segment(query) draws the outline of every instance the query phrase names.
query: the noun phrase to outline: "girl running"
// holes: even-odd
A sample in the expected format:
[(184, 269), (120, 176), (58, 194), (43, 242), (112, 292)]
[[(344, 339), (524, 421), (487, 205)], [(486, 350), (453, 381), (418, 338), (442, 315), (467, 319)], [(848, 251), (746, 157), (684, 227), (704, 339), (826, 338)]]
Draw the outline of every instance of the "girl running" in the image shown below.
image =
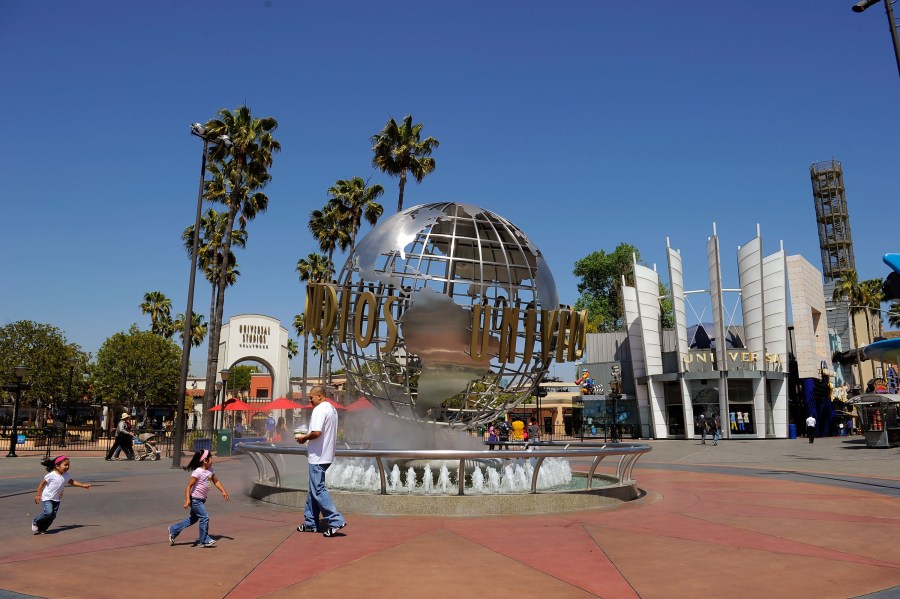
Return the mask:
[(226, 502), (229, 500), (229, 495), (217, 478), (212, 466), (212, 456), (209, 450), (202, 450), (196, 452), (185, 470), (192, 470), (190, 479), (186, 487), (185, 494), (184, 509), (190, 509), (190, 515), (180, 522), (168, 528), (168, 538), (170, 545), (174, 545), (176, 538), (182, 530), (199, 521), (199, 545), (203, 547), (213, 547), (217, 543), (208, 533), (208, 527), (209, 517), (205, 505), (211, 482), (222, 494)]
[(34, 498), (35, 504), (43, 504), (43, 512), (32, 521), (31, 529), (34, 534), (44, 534), (56, 518), (64, 488), (66, 484), (85, 489), (90, 489), (91, 485), (75, 481), (68, 472), (70, 465), (70, 460), (63, 454), (54, 459), (48, 458), (41, 462), (48, 472), (44, 477), (38, 487)]

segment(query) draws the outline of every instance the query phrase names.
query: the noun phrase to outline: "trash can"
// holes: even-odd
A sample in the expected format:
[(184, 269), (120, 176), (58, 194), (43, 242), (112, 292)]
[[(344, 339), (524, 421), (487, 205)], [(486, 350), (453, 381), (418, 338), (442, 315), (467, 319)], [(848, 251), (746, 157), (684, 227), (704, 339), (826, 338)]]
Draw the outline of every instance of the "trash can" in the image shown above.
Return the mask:
[(216, 438), (216, 452), (217, 456), (231, 456), (232, 440), (232, 431), (229, 429), (219, 429)]
[(789, 424), (789, 439), (796, 439), (797, 437), (797, 431), (796, 424)]
[(205, 450), (211, 450), (211, 440), (208, 438), (198, 438), (194, 440), (194, 452)]

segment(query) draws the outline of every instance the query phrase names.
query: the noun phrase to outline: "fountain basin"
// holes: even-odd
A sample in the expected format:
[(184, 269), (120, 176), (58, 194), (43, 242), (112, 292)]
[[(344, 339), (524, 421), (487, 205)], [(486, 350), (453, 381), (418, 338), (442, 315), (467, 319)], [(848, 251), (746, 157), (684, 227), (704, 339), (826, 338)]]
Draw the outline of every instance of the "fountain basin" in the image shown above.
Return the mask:
[[(633, 466), (639, 457), (651, 450), (647, 444), (616, 444), (543, 445), (525, 450), (473, 451), (451, 450), (421, 450), (337, 449), (334, 469), (342, 458), (368, 458), (377, 466), (378, 485), (374, 491), (348, 491), (332, 488), (331, 494), (341, 512), (386, 515), (456, 515), (460, 516), (558, 512), (616, 506), (639, 497), (641, 493), (632, 477)], [(257, 467), (258, 475), (251, 488), (251, 496), (259, 500), (302, 509), (306, 499), (306, 459), (294, 459), (306, 455), (306, 448), (301, 446), (279, 446), (263, 443), (242, 443), (238, 447), (253, 460)], [(457, 464), (457, 475), (452, 477), (455, 494), (412, 493), (405, 485), (399, 491), (388, 483), (392, 464), (412, 460)], [(466, 483), (472, 476), (458, 477), (459, 467), (465, 474), (468, 464), (500, 459), (504, 464), (528, 462), (531, 466), (531, 484), (527, 491), (476, 493)], [(541, 469), (546, 459), (551, 458), (592, 458), (591, 465), (586, 475), (584, 488), (572, 490), (542, 490), (537, 487)], [(618, 458), (615, 475), (596, 474), (596, 470), (601, 461), (608, 457)], [(284, 476), (288, 462), (298, 475)], [(602, 486), (595, 486), (595, 481), (602, 481)]]

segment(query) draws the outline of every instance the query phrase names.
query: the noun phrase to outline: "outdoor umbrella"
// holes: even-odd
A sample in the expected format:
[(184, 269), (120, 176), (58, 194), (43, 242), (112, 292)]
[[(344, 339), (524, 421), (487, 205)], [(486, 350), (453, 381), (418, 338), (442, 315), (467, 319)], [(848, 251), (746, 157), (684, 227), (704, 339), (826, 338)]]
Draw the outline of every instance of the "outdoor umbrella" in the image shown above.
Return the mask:
[(260, 410), (277, 410), (298, 409), (306, 407), (285, 397), (280, 397), (261, 407)]
[(360, 397), (360, 398), (347, 406), (346, 407), (347, 411), (351, 412), (369, 409), (373, 408), (373, 406), (369, 400), (365, 397)]
[[(232, 398), (226, 401), (224, 408), (225, 411), (247, 411), (256, 410), (257, 408), (246, 403), (239, 399)], [(223, 411), (223, 405), (217, 405), (208, 409), (207, 411)]]

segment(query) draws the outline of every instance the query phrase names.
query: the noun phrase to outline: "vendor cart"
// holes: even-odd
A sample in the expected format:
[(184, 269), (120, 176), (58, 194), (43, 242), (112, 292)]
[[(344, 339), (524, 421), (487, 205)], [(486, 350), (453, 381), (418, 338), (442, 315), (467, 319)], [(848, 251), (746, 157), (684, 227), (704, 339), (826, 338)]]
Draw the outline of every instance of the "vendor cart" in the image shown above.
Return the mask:
[(867, 447), (874, 448), (884, 448), (900, 446), (900, 394), (864, 394), (849, 399), (846, 404), (855, 406), (859, 416), (861, 428), (866, 440)]

